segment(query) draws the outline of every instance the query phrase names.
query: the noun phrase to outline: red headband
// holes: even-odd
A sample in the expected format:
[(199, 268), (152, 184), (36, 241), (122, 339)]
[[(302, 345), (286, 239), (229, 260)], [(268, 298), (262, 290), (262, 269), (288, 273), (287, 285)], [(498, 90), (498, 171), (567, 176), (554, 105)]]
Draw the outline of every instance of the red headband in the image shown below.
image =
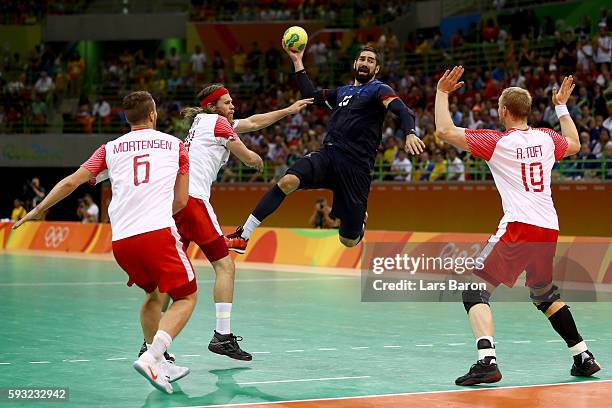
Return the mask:
[(224, 87), (222, 87), (213, 92), (204, 98), (200, 101), (200, 105), (201, 107), (205, 107), (208, 103), (213, 103), (215, 102), (222, 96), (229, 93), (229, 91)]

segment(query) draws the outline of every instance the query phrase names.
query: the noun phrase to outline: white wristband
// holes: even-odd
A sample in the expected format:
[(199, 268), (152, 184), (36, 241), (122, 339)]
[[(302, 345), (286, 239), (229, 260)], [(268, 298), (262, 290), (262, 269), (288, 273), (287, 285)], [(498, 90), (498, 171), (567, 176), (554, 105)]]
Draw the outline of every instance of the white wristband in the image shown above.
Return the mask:
[(562, 116), (569, 115), (569, 112), (566, 105), (556, 105), (555, 108), (556, 114), (558, 118), (561, 118)]

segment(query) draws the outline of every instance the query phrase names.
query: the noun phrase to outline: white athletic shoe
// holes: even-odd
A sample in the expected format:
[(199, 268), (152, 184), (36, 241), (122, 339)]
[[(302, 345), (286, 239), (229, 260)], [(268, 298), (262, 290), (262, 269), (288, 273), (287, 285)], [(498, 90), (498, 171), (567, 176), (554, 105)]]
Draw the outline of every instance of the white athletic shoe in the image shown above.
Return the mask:
[(171, 394), (173, 393), (173, 388), (169, 381), (165, 368), (164, 361), (152, 364), (145, 360), (141, 357), (133, 363), (133, 368), (144, 377), (156, 388), (166, 393)]
[(160, 365), (165, 373), (165, 375), (170, 384), (184, 377), (190, 373), (190, 369), (187, 367), (178, 366), (173, 362), (169, 360), (162, 359)]

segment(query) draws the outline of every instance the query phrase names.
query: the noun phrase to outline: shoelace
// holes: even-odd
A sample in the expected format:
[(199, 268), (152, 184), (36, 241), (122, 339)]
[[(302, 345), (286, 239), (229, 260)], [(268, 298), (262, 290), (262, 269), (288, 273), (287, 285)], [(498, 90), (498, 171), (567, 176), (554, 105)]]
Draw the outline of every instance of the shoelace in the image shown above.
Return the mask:
[(474, 364), (472, 365), (469, 371), (470, 373), (478, 366), (489, 367), (493, 364), (488, 364), (483, 361), (485, 360), (479, 360)]
[(240, 348), (238, 344), (236, 343), (243, 340), (243, 336), (236, 336), (232, 334), (231, 333), (231, 337), (229, 339), (222, 342), (220, 343), (228, 346), (233, 350), (231, 351), (239, 350)]
[(238, 228), (235, 232), (228, 235), (227, 236), (228, 239), (236, 239), (241, 238), (241, 233), (242, 235), (243, 230), (241, 227), (239, 230)]

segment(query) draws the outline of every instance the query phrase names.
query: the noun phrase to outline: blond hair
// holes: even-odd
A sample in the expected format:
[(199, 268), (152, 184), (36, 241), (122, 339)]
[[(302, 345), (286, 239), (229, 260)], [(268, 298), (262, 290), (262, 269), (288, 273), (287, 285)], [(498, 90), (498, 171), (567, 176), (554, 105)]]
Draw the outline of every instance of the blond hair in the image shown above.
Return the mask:
[[(180, 110), (183, 117), (189, 120), (193, 119), (197, 115), (201, 113), (214, 113), (207, 107), (187, 107)], [(211, 94), (217, 90), (224, 87), (224, 85), (219, 83), (214, 83), (204, 87), (197, 95), (198, 101), (202, 99)]]
[(517, 119), (527, 119), (531, 111), (532, 99), (528, 91), (519, 87), (511, 87), (504, 89), (499, 99), (499, 106), (505, 106), (511, 115), (512, 116)]

